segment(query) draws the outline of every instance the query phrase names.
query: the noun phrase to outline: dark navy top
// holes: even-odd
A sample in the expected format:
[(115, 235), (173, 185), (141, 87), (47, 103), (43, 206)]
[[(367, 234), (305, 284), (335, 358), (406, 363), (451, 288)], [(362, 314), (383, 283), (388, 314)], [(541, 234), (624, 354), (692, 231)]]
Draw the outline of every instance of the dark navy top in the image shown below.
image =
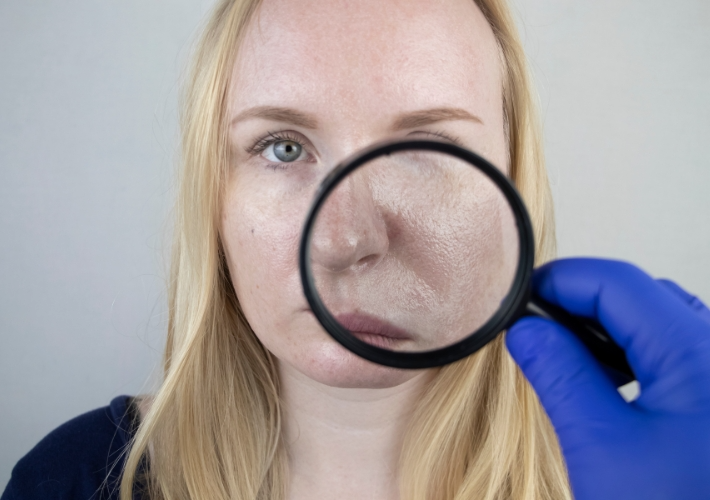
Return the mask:
[(117, 500), (126, 447), (132, 436), (139, 418), (139, 413), (133, 398), (126, 396), (119, 396), (111, 401), (110, 405), (81, 415), (60, 426), (44, 438), (14, 466), (11, 478), (0, 500)]

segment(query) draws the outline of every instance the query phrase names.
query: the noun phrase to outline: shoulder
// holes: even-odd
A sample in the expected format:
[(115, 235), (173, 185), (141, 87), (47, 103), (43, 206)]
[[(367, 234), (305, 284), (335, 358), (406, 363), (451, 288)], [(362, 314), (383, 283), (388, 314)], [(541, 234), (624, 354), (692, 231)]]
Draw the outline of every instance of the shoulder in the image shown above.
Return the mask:
[(50, 433), (19, 461), (13, 470), (11, 479), (0, 500), (69, 499), (103, 500), (117, 498), (117, 487), (123, 465), (125, 447), (130, 441), (137, 416), (132, 397), (121, 396), (114, 399), (109, 406), (90, 411), (67, 422)]

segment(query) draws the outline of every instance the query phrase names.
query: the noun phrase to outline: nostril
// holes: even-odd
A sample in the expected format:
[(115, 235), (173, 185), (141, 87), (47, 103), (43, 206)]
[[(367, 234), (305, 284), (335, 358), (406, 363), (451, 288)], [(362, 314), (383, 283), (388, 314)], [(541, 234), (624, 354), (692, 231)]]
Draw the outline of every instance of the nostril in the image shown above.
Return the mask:
[(359, 269), (368, 268), (372, 268), (376, 266), (383, 258), (384, 254), (377, 255), (375, 254), (370, 254), (358, 260), (357, 264), (356, 264)]
[(358, 242), (359, 248), (355, 248), (357, 259), (356, 265), (359, 269), (370, 268), (374, 267), (382, 260), (389, 250), (389, 245), (390, 241), (387, 229), (383, 222), (379, 221), (371, 226), (364, 229)]

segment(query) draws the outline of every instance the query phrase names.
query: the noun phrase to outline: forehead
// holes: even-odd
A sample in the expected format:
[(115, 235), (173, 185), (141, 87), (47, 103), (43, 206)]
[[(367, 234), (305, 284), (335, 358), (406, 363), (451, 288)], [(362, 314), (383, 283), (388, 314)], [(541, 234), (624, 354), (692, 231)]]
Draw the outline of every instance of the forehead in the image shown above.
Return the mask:
[(264, 0), (246, 32), (235, 68), (231, 101), (236, 113), (249, 106), (270, 105), (301, 106), (326, 115), (333, 114), (353, 120), (385, 114), (394, 108), (398, 111), (450, 106), (469, 108), (483, 118), (489, 113), (499, 113), (501, 96), (500, 64), (496, 43), (490, 27), (473, 0), (360, 0), (355, 2), (342, 0)]

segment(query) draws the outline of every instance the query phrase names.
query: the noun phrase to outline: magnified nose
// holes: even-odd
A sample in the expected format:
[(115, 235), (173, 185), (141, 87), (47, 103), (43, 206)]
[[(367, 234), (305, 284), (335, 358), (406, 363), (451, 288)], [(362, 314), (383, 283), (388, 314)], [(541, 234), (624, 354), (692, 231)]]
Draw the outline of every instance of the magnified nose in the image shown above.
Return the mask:
[(389, 241), (386, 225), (380, 212), (380, 208), (373, 198), (373, 192), (368, 176), (361, 172), (356, 172), (338, 185), (322, 206), (315, 223), (311, 244), (311, 255), (313, 267), (324, 269), (336, 273), (350, 269), (358, 269), (375, 266), (388, 253)]

